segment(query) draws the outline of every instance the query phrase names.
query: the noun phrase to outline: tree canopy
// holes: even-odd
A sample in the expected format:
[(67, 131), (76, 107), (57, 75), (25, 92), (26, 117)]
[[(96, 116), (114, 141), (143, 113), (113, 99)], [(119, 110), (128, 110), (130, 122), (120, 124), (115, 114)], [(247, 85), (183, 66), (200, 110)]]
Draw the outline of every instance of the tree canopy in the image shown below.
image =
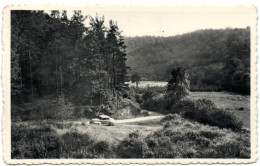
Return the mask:
[(80, 11), (75, 11), (72, 17), (68, 19), (67, 11), (53, 11), (49, 14), (42, 11), (17, 11), (11, 11), (11, 79), (12, 101), (27, 102), (32, 102), (34, 98), (49, 95), (57, 99), (61, 97), (65, 98), (73, 102), (84, 104), (102, 104), (109, 100), (111, 95), (121, 95), (121, 91), (126, 87), (124, 83), (127, 78), (127, 72), (129, 68), (126, 65), (126, 55), (124, 39), (121, 35), (117, 23), (111, 20), (109, 27), (104, 26), (105, 18), (96, 16), (90, 19), (90, 26), (86, 27), (84, 23), (87, 17), (82, 15)]

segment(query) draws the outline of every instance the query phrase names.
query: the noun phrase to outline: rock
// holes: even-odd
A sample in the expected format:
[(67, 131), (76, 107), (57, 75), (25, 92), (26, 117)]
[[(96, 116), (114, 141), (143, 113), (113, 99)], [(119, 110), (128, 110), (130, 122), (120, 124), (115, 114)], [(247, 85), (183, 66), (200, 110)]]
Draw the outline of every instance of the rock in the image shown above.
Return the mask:
[(241, 107), (237, 109), (240, 111), (243, 111), (244, 109), (245, 108)]

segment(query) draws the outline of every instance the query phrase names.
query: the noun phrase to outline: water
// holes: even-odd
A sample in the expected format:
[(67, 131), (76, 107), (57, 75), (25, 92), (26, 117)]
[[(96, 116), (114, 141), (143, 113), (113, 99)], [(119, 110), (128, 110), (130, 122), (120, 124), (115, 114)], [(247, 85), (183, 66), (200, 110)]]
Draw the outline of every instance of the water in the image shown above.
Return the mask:
[[(138, 85), (139, 88), (152, 87), (163, 87), (167, 85), (167, 82), (159, 81), (140, 81)], [(129, 86), (129, 87), (133, 87), (134, 86), (135, 88), (136, 84), (137, 83), (127, 82), (125, 83), (130, 85)]]

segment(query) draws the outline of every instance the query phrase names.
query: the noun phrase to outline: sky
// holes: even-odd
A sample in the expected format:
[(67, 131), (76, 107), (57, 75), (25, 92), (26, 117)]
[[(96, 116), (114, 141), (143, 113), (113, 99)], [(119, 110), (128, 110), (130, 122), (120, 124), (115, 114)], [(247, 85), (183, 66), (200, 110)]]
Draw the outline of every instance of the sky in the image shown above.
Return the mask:
[[(196, 30), (205, 29), (212, 29), (235, 28), (244, 28), (251, 25), (252, 19), (251, 13), (249, 8), (238, 7), (218, 8), (201, 8), (161, 7), (154, 8), (150, 7), (115, 7), (111, 8), (105, 7), (92, 7), (90, 8), (82, 9), (82, 15), (89, 15), (94, 17), (97, 13), (99, 17), (104, 16), (105, 18), (105, 25), (108, 26), (111, 19), (117, 21), (119, 28), (124, 36), (128, 37), (139, 36), (172, 36), (185, 33), (191, 32)], [(85, 22), (86, 26), (88, 26), (89, 18)], [(69, 17), (72, 13), (72, 11), (68, 11)]]

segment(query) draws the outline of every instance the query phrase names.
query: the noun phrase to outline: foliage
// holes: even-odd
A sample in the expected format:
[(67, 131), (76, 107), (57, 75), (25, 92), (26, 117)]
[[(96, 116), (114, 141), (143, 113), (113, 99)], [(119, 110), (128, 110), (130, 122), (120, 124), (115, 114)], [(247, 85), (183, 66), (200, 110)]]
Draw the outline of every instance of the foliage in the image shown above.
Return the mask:
[[(192, 121), (187, 120), (183, 118), (178, 114), (171, 114), (159, 121), (155, 123), (161, 126), (160, 129), (155, 130), (148, 135), (141, 131), (131, 132), (125, 139), (110, 139), (111, 134), (120, 133), (114, 129), (108, 130), (105, 126), (103, 129), (109, 136), (105, 141), (101, 135), (97, 138), (93, 131), (98, 126), (93, 126), (92, 130), (85, 126), (88, 132), (76, 130), (74, 125), (68, 124), (62, 124), (63, 127), (58, 127), (56, 121), (47, 121), (28, 123), (16, 123), (12, 124), (11, 133), (12, 131), (11, 150), (12, 158), (18, 159), (35, 158), (102, 158), (250, 158), (250, 131), (246, 130), (240, 131), (234, 131), (206, 125)], [(63, 129), (67, 132), (57, 134), (56, 130)], [(122, 130), (119, 126), (117, 129)], [(125, 131), (120, 131), (125, 134)]]
[(141, 108), (146, 110), (162, 113), (164, 113), (164, 109), (165, 110), (163, 106), (164, 106), (165, 103), (163, 99), (147, 99), (149, 100), (145, 100), (141, 105)]
[(185, 108), (187, 109), (182, 110), (181, 115), (182, 113), (183, 117), (189, 119), (194, 120), (201, 123), (219, 127), (222, 128), (226, 128), (231, 129), (235, 131), (239, 131), (242, 129), (243, 123), (237, 119), (237, 118), (233, 113), (220, 109), (216, 108), (216, 106), (209, 100), (204, 99), (200, 99), (193, 102), (195, 103), (190, 102), (189, 107)]
[[(250, 28), (248, 27), (243, 29), (229, 29), (231, 28), (215, 30), (211, 29), (205, 30), (200, 30), (186, 34), (167, 37), (153, 37), (149, 36), (139, 37), (131, 37), (126, 39), (128, 58), (127, 64), (132, 67), (131, 73), (139, 72), (143, 79), (149, 80), (168, 81), (172, 67), (178, 67), (183, 66), (187, 67), (191, 83), (191, 90), (209, 91), (224, 90), (247, 94), (250, 94)], [(236, 59), (236, 64), (232, 63)]]
[(130, 91), (131, 89), (134, 93), (139, 94), (143, 94), (147, 92), (148, 91), (150, 91), (155, 94), (164, 94), (166, 92), (167, 88), (168, 87), (162, 86), (155, 86), (149, 87), (150, 86), (146, 87), (142, 88), (144, 87), (135, 88), (137, 87), (130, 87)]
[[(243, 123), (232, 113), (222, 109), (217, 108), (213, 102), (211, 100), (201, 99), (193, 101), (186, 98), (177, 102), (173, 103), (166, 102), (163, 97), (159, 98), (152, 97), (145, 100), (143, 99), (137, 98), (141, 103), (141, 108), (147, 110), (156, 112), (164, 114), (174, 114), (176, 113), (181, 115), (185, 118), (204, 124), (210, 125), (213, 126), (217, 126), (221, 128), (226, 128), (231, 129), (235, 131), (239, 131), (243, 128)], [(170, 117), (166, 116), (166, 118), (171, 118), (171, 115), (168, 116)], [(164, 108), (166, 107), (167, 109)]]
[(138, 73), (134, 73), (131, 77), (131, 82), (136, 83), (136, 89), (138, 87), (138, 83), (141, 81), (141, 77)]
[(30, 128), (30, 126), (18, 126), (12, 125), (11, 132), (11, 140), (12, 144), (11, 149), (11, 157), (14, 158), (18, 159), (29, 158), (60, 158), (60, 154), (62, 149), (62, 141), (61, 139), (50, 127), (46, 126), (34, 128)]
[(126, 65), (126, 57), (124, 39), (120, 34), (117, 24), (111, 20), (108, 28), (104, 26), (105, 22), (104, 18), (95, 17), (95, 18), (90, 17), (90, 27), (85, 27), (84, 22), (87, 17), (82, 15), (81, 11), (74, 11), (72, 18), (67, 18), (67, 11), (53, 11), (49, 14), (42, 11), (11, 11), (11, 44), (12, 98), (12, 102), (18, 104), (33, 102), (36, 98), (52, 94), (56, 99), (63, 98), (73, 103), (94, 105), (105, 104), (110, 100), (116, 96), (122, 95), (121, 91), (126, 87), (124, 83), (127, 79), (126, 75), (129, 68)]
[(145, 153), (147, 149), (145, 142), (143, 138), (137, 130), (136, 132), (130, 133), (128, 137), (129, 138), (127, 138), (121, 142), (120, 143), (117, 147), (117, 155), (121, 158), (144, 158), (146, 154)]
[(181, 119), (181, 116), (178, 114), (167, 114), (162, 120), (161, 118), (161, 122), (167, 122), (173, 120)]
[(63, 103), (59, 103), (55, 101), (51, 100), (37, 99), (35, 99), (34, 103), (25, 104), (22, 106), (18, 106), (16, 105), (12, 106), (11, 117), (13, 122), (14, 121), (31, 121), (52, 120), (65, 120), (72, 119), (87, 118), (91, 118), (95, 117), (100, 113), (104, 113), (110, 115), (114, 113), (115, 112), (110, 112), (112, 111), (107, 108), (105, 109), (101, 109), (100, 106), (84, 106), (80, 105), (76, 106), (76, 105), (70, 102)]
[(173, 69), (171, 73), (171, 77), (167, 85), (167, 89), (166, 93), (164, 97), (165, 98), (166, 106), (165, 104), (166, 109), (169, 109), (172, 105), (176, 104), (189, 94), (189, 84), (188, 75), (186, 69), (182, 67), (173, 68)]
[(22, 159), (51, 158), (100, 158), (108, 157), (110, 158), (114, 156), (114, 154), (111, 149), (111, 145), (104, 141), (99, 142), (95, 140), (87, 134), (79, 133), (75, 131), (70, 131), (60, 136), (49, 126), (45, 124), (39, 124), (39, 126), (35, 127), (20, 125), (21, 126), (13, 125), (12, 128), (12, 141), (11, 154), (12, 158), (18, 159)]
[(148, 100), (151, 99), (155, 96), (154, 92), (149, 89), (151, 88), (148, 88), (147, 91), (144, 92), (142, 96), (143, 101), (144, 100)]
[(249, 132), (243, 133), (237, 133), (225, 129), (221, 129), (214, 127), (205, 126), (197, 123), (187, 121), (183, 119), (177, 114), (166, 116), (162, 121), (164, 124), (164, 128), (146, 136), (142, 136), (137, 132), (132, 133), (124, 140), (119, 144), (118, 149), (118, 154), (122, 156), (119, 157), (132, 158), (250, 158), (250, 147)]

